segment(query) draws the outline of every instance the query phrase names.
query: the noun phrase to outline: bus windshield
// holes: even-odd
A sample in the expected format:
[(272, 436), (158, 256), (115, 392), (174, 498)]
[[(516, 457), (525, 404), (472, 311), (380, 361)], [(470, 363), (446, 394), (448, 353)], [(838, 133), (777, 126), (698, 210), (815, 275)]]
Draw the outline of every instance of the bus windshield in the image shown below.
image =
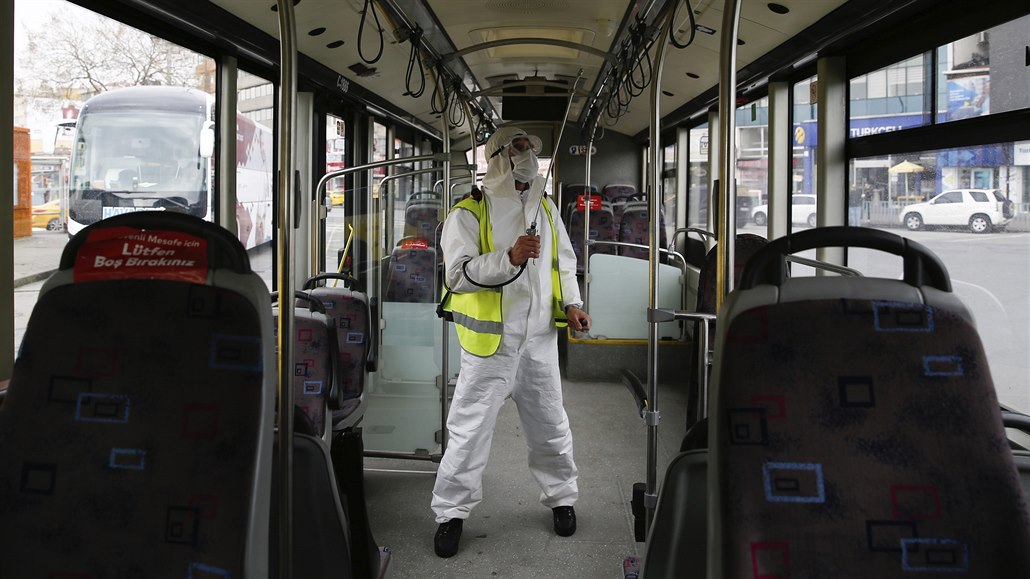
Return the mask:
[(203, 114), (171, 111), (137, 109), (132, 111), (119, 110), (87, 112), (80, 118), (76, 137), (69, 204), (69, 218), (79, 227), (119, 213), (142, 210), (176, 210), (203, 217), (208, 214), (209, 152), (202, 156), (202, 142), (207, 120)]

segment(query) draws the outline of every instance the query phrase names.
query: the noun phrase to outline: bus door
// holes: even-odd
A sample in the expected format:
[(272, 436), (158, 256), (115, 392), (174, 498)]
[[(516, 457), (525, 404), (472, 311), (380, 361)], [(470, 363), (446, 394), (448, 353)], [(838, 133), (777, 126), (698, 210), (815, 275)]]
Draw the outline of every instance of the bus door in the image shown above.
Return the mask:
[[(444, 425), (444, 393), (446, 389), (443, 366), (443, 342), (444, 322), (435, 315), (442, 284), (442, 258), (438, 244), (444, 209), (441, 197), (431, 192), (414, 190), (415, 175), (435, 170), (415, 170), (405, 167), (382, 179), (372, 197), (373, 221), (381, 225), (373, 235), (373, 263), (380, 263), (379, 272), (373, 275), (378, 287), (372, 294), (378, 298), (381, 326), (378, 371), (372, 375), (363, 427), (364, 447), (368, 453), (429, 459), (441, 457)], [(457, 372), (457, 341), (451, 328), (450, 374)]]

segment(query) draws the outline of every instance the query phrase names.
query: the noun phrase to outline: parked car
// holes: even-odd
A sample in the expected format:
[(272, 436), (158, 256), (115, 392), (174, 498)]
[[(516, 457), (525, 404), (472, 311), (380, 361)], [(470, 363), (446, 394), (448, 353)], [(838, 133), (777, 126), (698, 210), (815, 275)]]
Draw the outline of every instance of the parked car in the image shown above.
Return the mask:
[(332, 206), (339, 206), (344, 204), (345, 200), (345, 193), (342, 191), (329, 191), (328, 194), (329, 199)]
[(31, 223), (31, 227), (46, 229), (50, 231), (59, 231), (64, 229), (64, 223), (61, 218), (60, 205), (60, 198), (55, 200), (32, 206)]
[[(817, 222), (816, 211), (816, 199), (814, 195), (800, 194), (792, 195), (791, 206), (791, 221), (795, 224), (806, 224), (810, 227), (815, 227)], [(767, 223), (768, 215), (768, 204), (762, 204), (753, 208), (751, 214), (752, 219), (756, 225), (763, 226)]]
[(901, 223), (911, 230), (918, 230), (925, 225), (944, 226), (968, 226), (973, 233), (987, 233), (996, 228), (1002, 228), (1010, 222), (1016, 213), (1016, 205), (997, 189), (957, 189), (942, 192), (926, 202), (909, 205), (903, 208), (899, 218)]

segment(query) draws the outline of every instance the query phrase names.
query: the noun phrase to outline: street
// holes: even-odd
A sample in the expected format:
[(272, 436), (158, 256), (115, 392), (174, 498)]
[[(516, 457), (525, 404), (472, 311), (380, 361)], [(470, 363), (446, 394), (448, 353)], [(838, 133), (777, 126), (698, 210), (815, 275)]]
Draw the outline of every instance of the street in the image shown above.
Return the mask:
[[(951, 278), (954, 293), (963, 301), (973, 316), (990, 363), (993, 380), (1001, 402), (1025, 412), (1030, 412), (1030, 362), (1028, 358), (1030, 341), (1030, 233), (1022, 232), (978, 234), (960, 230), (934, 230), (910, 231), (899, 228), (882, 230), (906, 237), (923, 245), (935, 253), (945, 265)], [(902, 275), (901, 259), (878, 251), (857, 249), (849, 252), (848, 266), (858, 270), (865, 276), (900, 279)], [(739, 228), (739, 232), (764, 235), (765, 229), (750, 224)], [(794, 275), (812, 275), (812, 268), (795, 266)], [(799, 253), (802, 257), (815, 258), (815, 251)]]

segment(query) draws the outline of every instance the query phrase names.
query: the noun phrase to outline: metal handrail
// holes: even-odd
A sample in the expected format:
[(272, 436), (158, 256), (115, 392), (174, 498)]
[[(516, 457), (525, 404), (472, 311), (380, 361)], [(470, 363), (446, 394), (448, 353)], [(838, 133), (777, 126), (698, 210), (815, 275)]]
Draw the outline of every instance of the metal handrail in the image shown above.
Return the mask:
[[(649, 245), (627, 242), (622, 242), (602, 240), (588, 240), (587, 245), (608, 245), (620, 247), (625, 247), (649, 250), (651, 249)], [(673, 250), (662, 248), (657, 248), (659, 252), (675, 257), (684, 267), (684, 272), (687, 263), (683, 255)]]
[[(325, 218), (321, 209), (325, 204), (325, 193), (327, 184), (330, 180), (353, 173), (377, 168), (424, 161), (446, 161), (444, 154), (429, 154), (376, 161), (350, 167), (327, 173), (321, 177), (316, 187), (313, 202), (317, 212), (313, 212), (313, 220), (312, 236), (318, 238), (317, 244), (312, 248), (311, 265), (311, 275), (318, 275), (320, 268), (318, 262), (325, 249), (325, 240), (323, 236), (315, 236), (313, 232), (319, 229), (317, 222)], [(400, 174), (405, 175), (417, 174), (425, 169), (420, 169)], [(350, 225), (345, 219), (344, 228)]]
[(783, 256), (786, 261), (792, 262), (818, 269), (826, 270), (850, 277), (863, 277), (863, 274), (858, 270), (844, 266), (823, 261), (792, 255)]
[(686, 228), (679, 228), (674, 231), (670, 245), (672, 247), (676, 247), (677, 238), (681, 233), (685, 234), (694, 233), (706, 238), (716, 241), (718, 236), (714, 233), (704, 229), (692, 227), (688, 227)]

